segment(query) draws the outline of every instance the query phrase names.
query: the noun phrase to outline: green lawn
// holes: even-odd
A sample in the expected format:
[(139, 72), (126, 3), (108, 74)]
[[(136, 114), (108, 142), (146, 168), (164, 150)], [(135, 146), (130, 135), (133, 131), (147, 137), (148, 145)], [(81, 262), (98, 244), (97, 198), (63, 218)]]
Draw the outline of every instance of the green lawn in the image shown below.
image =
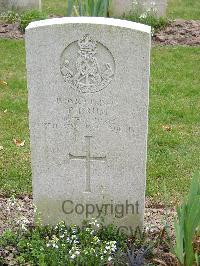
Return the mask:
[(43, 11), (47, 12), (48, 14), (52, 14), (60, 16), (66, 16), (67, 12), (67, 2), (69, 1), (65, 0), (42, 0), (42, 7)]
[[(148, 168), (147, 195), (162, 198), (164, 191), (164, 183), (172, 198), (184, 192), (187, 190), (192, 172), (196, 170), (199, 166), (200, 150), (199, 152), (200, 134), (200, 129), (199, 125), (200, 117), (200, 100), (199, 79), (200, 67), (199, 62), (200, 48), (180, 47), (158, 47), (153, 49), (152, 54), (151, 82), (150, 97), (150, 114), (148, 160)], [(0, 150), (0, 184), (1, 192), (8, 195), (30, 193), (31, 189), (30, 153), (29, 142), (27, 98), (24, 41), (5, 40), (0, 39), (0, 56), (4, 59), (0, 61), (0, 79), (5, 80), (9, 85), (0, 85), (0, 146), (3, 146), (3, 150)], [(26, 141), (24, 147), (17, 148), (13, 142), (14, 138)], [(164, 127), (172, 127), (171, 131), (167, 131)]]
[[(199, 146), (200, 140), (200, 92), (199, 87), (200, 77), (199, 79), (200, 67), (199, 61), (200, 53), (200, 48), (182, 47), (165, 47), (159, 48), (153, 48), (152, 58), (151, 77), (150, 100), (149, 136), (148, 157), (148, 176), (147, 189), (148, 195), (154, 196), (163, 194), (164, 184), (166, 185), (168, 191), (174, 196), (180, 192), (184, 192), (188, 186), (188, 182), (191, 176), (192, 172), (198, 169), (200, 165), (200, 150)], [(172, 127), (171, 131), (167, 131), (165, 127)]]
[(168, 16), (175, 19), (176, 18), (188, 19), (200, 20), (200, 0), (169, 0), (168, 9)]
[[(28, 123), (27, 100), (26, 78), (25, 67), (25, 57), (24, 42), (22, 41), (0, 40), (0, 55), (3, 60), (0, 61), (0, 79), (6, 80), (8, 86), (4, 85), (0, 85), (0, 144), (4, 149), (0, 151), (0, 188), (9, 193), (15, 192), (22, 193), (31, 191), (30, 153), (29, 144)], [(17, 148), (13, 142), (14, 137), (16, 139), (22, 139), (26, 141), (24, 148)], [(5, 109), (8, 112), (4, 113)]]

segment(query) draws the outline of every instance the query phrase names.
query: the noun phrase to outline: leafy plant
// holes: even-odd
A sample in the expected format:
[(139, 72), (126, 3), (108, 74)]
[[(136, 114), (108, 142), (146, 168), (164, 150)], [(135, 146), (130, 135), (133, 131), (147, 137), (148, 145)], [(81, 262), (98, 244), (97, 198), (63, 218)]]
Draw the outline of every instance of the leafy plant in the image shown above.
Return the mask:
[(200, 225), (200, 178), (198, 174), (193, 177), (188, 197), (183, 203), (182, 205), (177, 208), (177, 218), (174, 223), (175, 231), (176, 243), (174, 248), (174, 252), (181, 264), (181, 265), (192, 266), (196, 258), (198, 258), (198, 254), (195, 254), (193, 247), (193, 241), (196, 231)]
[(168, 19), (164, 17), (158, 17), (156, 12), (157, 12), (155, 7), (153, 4), (151, 8), (150, 8), (145, 11), (144, 11), (139, 2), (135, 0), (134, 3), (132, 11), (128, 14), (123, 16), (123, 18), (124, 18), (131, 21), (148, 25), (152, 27), (152, 33), (157, 30), (165, 27), (168, 23)]
[(14, 23), (19, 21), (20, 17), (21, 16), (17, 13), (13, 11), (6, 11), (8, 12), (1, 13), (0, 16), (0, 21), (2, 21), (6, 23)]
[(106, 17), (109, 15), (109, 11), (111, 0), (68, 0), (68, 10), (67, 15), (70, 16), (83, 16), (102, 17)]
[[(110, 262), (115, 261), (115, 257), (125, 251), (126, 243), (126, 238), (119, 233), (116, 227), (112, 226), (105, 226), (101, 223), (98, 223), (95, 219), (90, 222), (87, 222), (81, 227), (73, 225), (69, 227), (62, 222), (55, 226), (42, 226), (28, 227), (24, 230), (20, 229), (16, 234), (11, 231), (5, 231), (3, 235), (0, 238), (0, 244), (3, 250), (7, 251), (8, 247), (16, 252), (11, 256), (19, 265), (67, 265), (106, 265)], [(6, 263), (6, 257), (4, 262), (2, 263)]]
[(130, 13), (130, 14), (123, 17), (124, 18), (131, 21), (139, 23), (148, 25), (152, 27), (152, 33), (153, 33), (158, 30), (164, 28), (168, 23), (168, 22), (167, 18), (161, 17), (156, 17), (153, 13), (149, 12), (146, 12), (142, 14), (140, 12), (134, 11)]
[(29, 23), (34, 21), (46, 19), (47, 17), (48, 16), (44, 13), (40, 11), (36, 10), (30, 10), (32, 11), (27, 11), (21, 14), (20, 19), (20, 25), (19, 25), (21, 30), (24, 32), (26, 27), (27, 27)]
[(142, 246), (141, 248), (137, 250), (133, 248), (132, 250), (128, 250), (128, 265), (131, 266), (142, 266), (144, 265), (145, 257), (148, 254), (150, 247), (148, 247)]

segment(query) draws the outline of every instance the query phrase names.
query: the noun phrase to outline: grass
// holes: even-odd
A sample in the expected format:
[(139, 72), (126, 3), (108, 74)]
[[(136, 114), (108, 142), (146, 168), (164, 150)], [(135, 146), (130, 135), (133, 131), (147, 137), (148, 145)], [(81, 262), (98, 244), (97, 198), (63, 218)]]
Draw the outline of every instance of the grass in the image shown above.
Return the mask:
[(51, 14), (61, 16), (66, 16), (67, 14), (67, 0), (42, 0), (42, 7), (43, 11), (49, 14)]
[[(30, 159), (30, 155), (28, 127), (27, 96), (25, 65), (25, 57), (24, 42), (20, 41), (0, 40), (0, 56), (4, 59), (0, 61), (0, 79), (6, 80), (9, 85), (0, 85), (0, 146), (3, 146), (3, 150), (0, 151), (0, 187), (4, 192), (13, 193), (22, 193), (31, 192), (31, 182)], [(18, 149), (13, 142), (14, 137), (16, 139), (21, 139), (26, 141), (25, 146)]]
[[(199, 153), (200, 133), (199, 123), (200, 119), (200, 103), (199, 78), (200, 66), (198, 61), (200, 54), (200, 48), (182, 47), (157, 47), (153, 49), (152, 58), (150, 100), (150, 113), (148, 161), (147, 195), (154, 198), (158, 197), (161, 198), (164, 192), (164, 184), (166, 184), (167, 190), (172, 198), (186, 192), (188, 188), (192, 174), (199, 166), (200, 151)], [(0, 85), (0, 146), (3, 146), (3, 150), (0, 150), (0, 184), (1, 192), (7, 195), (31, 193), (31, 180), (30, 157), (27, 99), (24, 41), (5, 40), (0, 39), (0, 56), (4, 59), (0, 61), (0, 79), (5, 80), (8, 85)], [(27, 141), (24, 147), (17, 147), (13, 142), (13, 138)]]
[(169, 0), (168, 9), (168, 16), (171, 18), (180, 18), (190, 20), (188, 19), (200, 20), (200, 1), (198, 0)]
[(199, 148), (200, 138), (200, 130), (199, 126), (200, 116), (199, 110), (200, 106), (199, 76), (200, 68), (199, 62), (200, 48), (182, 47), (158, 47), (153, 49), (152, 60), (151, 75), (150, 104), (148, 162), (147, 194), (151, 196), (163, 196), (165, 184), (168, 192), (174, 197), (180, 193), (184, 192), (188, 189), (189, 181), (193, 171), (197, 170), (200, 164), (200, 152)]

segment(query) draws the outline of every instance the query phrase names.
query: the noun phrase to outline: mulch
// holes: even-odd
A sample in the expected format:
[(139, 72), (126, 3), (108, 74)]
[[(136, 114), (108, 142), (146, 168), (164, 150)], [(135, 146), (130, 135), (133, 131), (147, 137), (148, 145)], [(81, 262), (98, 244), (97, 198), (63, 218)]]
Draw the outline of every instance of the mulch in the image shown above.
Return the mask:
[(19, 39), (24, 37), (24, 35), (19, 29), (19, 24), (17, 23), (9, 24), (0, 22), (0, 38), (17, 39)]
[(188, 21), (186, 20), (178, 19), (174, 21), (169, 23), (169, 24), (165, 29), (161, 30), (154, 35), (153, 40), (156, 44), (165, 45), (179, 45), (196, 46), (200, 45), (200, 20), (192, 20)]
[[(195, 46), (199, 46), (200, 44), (200, 20), (190, 20), (176, 19), (175, 21), (171, 21), (166, 28), (155, 33), (153, 37), (153, 43), (156, 45), (178, 45)], [(19, 29), (19, 25), (18, 23), (8, 24), (0, 22), (0, 38), (18, 39), (23, 38), (24, 38), (24, 33), (22, 33)]]

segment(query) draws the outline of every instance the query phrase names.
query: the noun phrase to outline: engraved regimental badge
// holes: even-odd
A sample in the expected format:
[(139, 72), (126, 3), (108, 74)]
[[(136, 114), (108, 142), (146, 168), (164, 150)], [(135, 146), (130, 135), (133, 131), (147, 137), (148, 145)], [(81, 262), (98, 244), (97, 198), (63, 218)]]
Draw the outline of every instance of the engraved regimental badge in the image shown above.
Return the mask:
[(114, 59), (110, 51), (102, 44), (94, 40), (87, 33), (79, 40), (70, 44), (63, 52), (61, 58), (61, 73), (65, 82), (71, 86), (74, 89), (82, 93), (93, 93), (98, 92), (106, 88), (110, 84), (114, 77), (115, 71), (115, 64)]

